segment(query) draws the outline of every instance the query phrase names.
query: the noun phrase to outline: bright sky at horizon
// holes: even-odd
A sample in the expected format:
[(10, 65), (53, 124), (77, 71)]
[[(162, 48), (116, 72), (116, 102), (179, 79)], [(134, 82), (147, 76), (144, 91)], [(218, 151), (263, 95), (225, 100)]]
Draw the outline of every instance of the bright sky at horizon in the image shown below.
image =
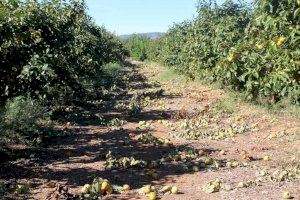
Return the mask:
[(164, 32), (175, 23), (181, 22), (188, 19), (192, 19), (196, 12), (196, 7), (198, 0), (86, 0), (89, 9), (89, 13), (98, 25), (104, 25), (109, 31), (114, 32), (118, 35), (135, 33), (158, 32)]

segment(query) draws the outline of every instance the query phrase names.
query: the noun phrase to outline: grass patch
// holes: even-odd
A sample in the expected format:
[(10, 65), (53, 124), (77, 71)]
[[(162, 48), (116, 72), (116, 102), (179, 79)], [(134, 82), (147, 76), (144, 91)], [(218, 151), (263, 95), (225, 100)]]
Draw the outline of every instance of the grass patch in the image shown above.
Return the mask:
[(111, 63), (104, 65), (101, 70), (101, 71), (98, 72), (95, 79), (94, 86), (96, 88), (100, 88), (110, 89), (110, 88), (115, 86), (120, 87), (124, 87), (123, 77), (126, 72), (127, 66), (126, 68), (125, 64), (119, 63)]
[(117, 63), (110, 63), (104, 66), (103, 67), (104, 72), (105, 72), (111, 75), (112, 77), (113, 75), (117, 76), (121, 73), (120, 72), (124, 70), (124, 67), (120, 65), (122, 64)]
[(299, 131), (293, 135), (290, 136), (289, 140), (292, 141), (299, 141), (300, 139), (300, 132)]
[(293, 116), (299, 118), (300, 118), (300, 106), (290, 104), (290, 101), (288, 99), (284, 99), (274, 104), (268, 106), (268, 110), (273, 113), (283, 115), (288, 115)]
[(233, 96), (228, 96), (228, 98), (223, 98), (225, 99), (218, 100), (212, 103), (212, 107), (216, 109), (217, 110), (221, 110), (226, 113), (228, 114), (232, 114), (233, 113), (237, 110), (237, 105), (236, 107), (237, 100), (232, 97)]
[(159, 74), (159, 79), (163, 81), (167, 81), (176, 80), (180, 82), (182, 81), (186, 81), (186, 78), (183, 76), (178, 74), (178, 73), (171, 69), (168, 69), (164, 71)]
[(272, 114), (290, 116), (300, 118), (300, 106), (291, 104), (289, 99), (287, 98), (273, 104), (268, 104), (267, 102), (259, 100), (257, 101), (247, 101), (244, 94), (239, 92), (233, 91), (227, 88), (223, 88), (221, 82), (215, 82), (211, 83), (205, 82), (199, 79), (191, 80), (185, 75), (181, 74), (174, 70), (159, 64), (151, 62), (147, 62), (147, 65), (151, 65), (151, 68), (154, 68), (158, 72), (157, 76), (159, 81), (172, 81), (177, 84), (184, 87), (188, 84), (189, 87), (194, 87), (200, 84), (208, 85), (214, 89), (221, 89), (225, 90), (226, 94), (225, 98), (221, 100), (214, 103), (217, 108), (223, 108), (226, 112), (231, 113), (237, 109), (237, 104), (241, 103), (246, 104), (249, 106), (253, 106), (257, 109), (266, 111)]
[(5, 108), (1, 111), (0, 122), (0, 137), (1, 139), (0, 146), (11, 143), (30, 143), (36, 138), (42, 134), (41, 128), (42, 126), (41, 120), (47, 120), (47, 113), (45, 108), (41, 105), (40, 105), (38, 101), (25, 97), (20, 96), (13, 99), (7, 102)]

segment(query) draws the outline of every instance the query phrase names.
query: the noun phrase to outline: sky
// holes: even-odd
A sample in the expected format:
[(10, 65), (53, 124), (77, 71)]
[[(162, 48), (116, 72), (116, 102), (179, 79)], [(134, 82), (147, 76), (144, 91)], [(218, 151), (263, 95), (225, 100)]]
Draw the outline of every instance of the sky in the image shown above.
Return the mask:
[(118, 35), (135, 33), (158, 32), (166, 32), (167, 30), (172, 24), (181, 22), (188, 19), (192, 19), (196, 14), (196, 7), (198, 0), (86, 0), (89, 9), (89, 13), (98, 25), (104, 25), (108, 30), (117, 34)]

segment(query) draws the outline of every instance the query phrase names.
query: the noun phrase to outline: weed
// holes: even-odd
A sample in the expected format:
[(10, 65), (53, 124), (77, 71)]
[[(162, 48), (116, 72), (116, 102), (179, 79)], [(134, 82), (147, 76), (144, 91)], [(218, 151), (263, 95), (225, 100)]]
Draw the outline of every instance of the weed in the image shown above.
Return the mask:
[(46, 110), (36, 101), (29, 98), (21, 97), (17, 97), (7, 103), (4, 110), (2, 112), (0, 124), (1, 136), (5, 139), (1, 141), (10, 143), (13, 142), (22, 143), (26, 143), (33, 139), (38, 137), (40, 134), (41, 124), (41, 120), (45, 120), (47, 116)]

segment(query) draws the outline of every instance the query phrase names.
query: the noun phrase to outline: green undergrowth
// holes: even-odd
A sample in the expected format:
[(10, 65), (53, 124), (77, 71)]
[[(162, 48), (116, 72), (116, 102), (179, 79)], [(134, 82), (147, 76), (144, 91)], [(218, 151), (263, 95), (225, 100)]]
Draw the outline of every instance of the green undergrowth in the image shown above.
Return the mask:
[(237, 105), (243, 105), (255, 108), (273, 115), (279, 115), (290, 116), (298, 118), (300, 117), (300, 107), (297, 105), (291, 104), (289, 98), (284, 98), (277, 102), (271, 102), (265, 97), (261, 97), (254, 101), (249, 101), (244, 94), (230, 89), (231, 88), (223, 88), (219, 82), (209, 83), (205, 81), (198, 79), (192, 79), (185, 75), (171, 68), (169, 68), (154, 62), (147, 61), (146, 64), (152, 66), (159, 68), (160, 73), (156, 77), (157, 80), (163, 82), (171, 82), (186, 87), (194, 88), (202, 84), (210, 87), (214, 89), (221, 89), (225, 91), (224, 97), (219, 101), (216, 102), (217, 106), (221, 108), (231, 110), (232, 113), (235, 110)]

